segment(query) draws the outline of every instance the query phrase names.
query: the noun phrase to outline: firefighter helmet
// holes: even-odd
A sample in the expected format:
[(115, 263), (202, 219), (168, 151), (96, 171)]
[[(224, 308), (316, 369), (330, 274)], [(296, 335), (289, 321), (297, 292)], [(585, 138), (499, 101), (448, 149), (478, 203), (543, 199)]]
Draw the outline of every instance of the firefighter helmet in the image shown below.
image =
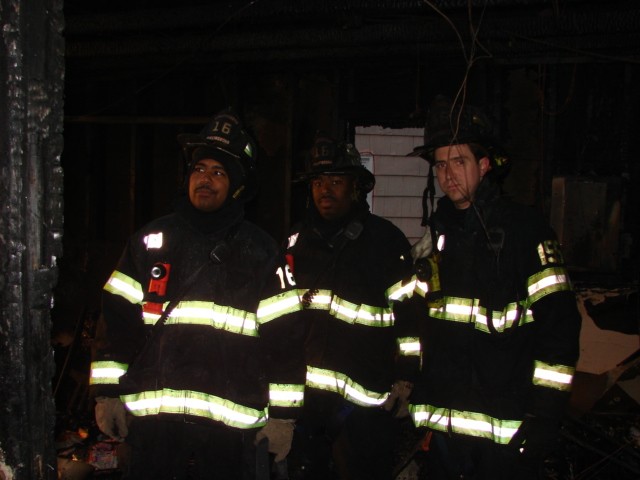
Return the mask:
[(369, 193), (375, 187), (375, 176), (363, 166), (360, 154), (353, 144), (346, 142), (338, 142), (324, 132), (317, 132), (306, 163), (305, 171), (297, 174), (295, 178), (295, 182), (307, 181), (320, 175), (352, 175), (356, 177), (359, 189), (364, 194)]
[(189, 175), (197, 161), (206, 158), (211, 158), (222, 163), (227, 171), (230, 179), (230, 198), (238, 200), (248, 201), (256, 193), (257, 185), (257, 174), (256, 169), (257, 149), (254, 141), (244, 128), (238, 116), (231, 108), (227, 108), (214, 116), (198, 134), (178, 134), (178, 142), (181, 144)]
[(437, 96), (428, 110), (424, 133), (424, 145), (417, 147), (408, 155), (421, 157), (432, 163), (434, 151), (440, 147), (458, 144), (477, 144), (485, 149), (490, 160), (493, 174), (501, 178), (508, 172), (509, 161), (497, 139), (493, 123), (490, 119), (480, 108), (470, 105), (454, 105), (445, 96)]

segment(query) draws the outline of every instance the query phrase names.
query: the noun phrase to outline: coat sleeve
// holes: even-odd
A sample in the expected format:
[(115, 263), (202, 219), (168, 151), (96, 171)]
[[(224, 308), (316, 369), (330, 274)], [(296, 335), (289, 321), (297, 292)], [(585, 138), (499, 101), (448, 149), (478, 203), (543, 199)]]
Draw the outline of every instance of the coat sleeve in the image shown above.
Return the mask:
[(556, 236), (551, 228), (541, 222), (537, 229), (540, 233), (531, 237), (539, 240), (528, 247), (530, 251), (525, 253), (529, 266), (527, 278), (527, 303), (533, 315), (534, 333), (532, 376), (531, 378), (532, 394), (529, 398), (527, 413), (540, 417), (558, 419), (564, 414), (579, 353), (579, 336), (581, 321), (575, 296)]
[(103, 287), (102, 298), (102, 308), (92, 348), (92, 359), (90, 371), (90, 393), (94, 396), (106, 396), (113, 397), (119, 395), (118, 380), (127, 370), (144, 339), (144, 325), (142, 314), (143, 286), (140, 281), (133, 259), (131, 240), (123, 253), (115, 269)]
[(303, 403), (304, 388), (306, 373), (304, 354), (304, 328), (301, 317), (302, 306), (291, 270), (283, 254), (278, 254), (269, 269), (258, 310), (259, 335), (266, 360), (265, 368), (269, 385), (269, 416), (274, 418), (289, 419), (299, 418)]
[(400, 380), (415, 381), (419, 368), (421, 353), (417, 321), (421, 306), (420, 298), (414, 296), (415, 282), (413, 275), (413, 264), (409, 242), (400, 230), (392, 228), (382, 251), (387, 258), (388, 266), (388, 276), (391, 286), (387, 291), (387, 296), (392, 307), (394, 318), (394, 332), (397, 348), (395, 370), (395, 379)]

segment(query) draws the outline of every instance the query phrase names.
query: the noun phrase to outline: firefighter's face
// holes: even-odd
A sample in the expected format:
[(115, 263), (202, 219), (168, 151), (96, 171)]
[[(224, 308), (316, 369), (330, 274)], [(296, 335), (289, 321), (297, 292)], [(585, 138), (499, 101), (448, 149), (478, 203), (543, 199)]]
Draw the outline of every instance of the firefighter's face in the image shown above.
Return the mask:
[(227, 197), (229, 189), (229, 177), (223, 165), (218, 161), (211, 159), (202, 159), (196, 163), (189, 179), (189, 198), (194, 207), (203, 212), (210, 212), (218, 210), (223, 204)]
[(314, 203), (318, 211), (323, 218), (327, 220), (333, 220), (341, 218), (351, 210), (352, 204), (355, 197), (355, 180), (352, 176), (346, 175), (320, 175), (311, 180), (311, 189)]
[(439, 184), (442, 190), (458, 209), (465, 209), (469, 207), (478, 187), (489, 167), (489, 160), (486, 156), (478, 160), (467, 144), (438, 147), (434, 153), (434, 167)]

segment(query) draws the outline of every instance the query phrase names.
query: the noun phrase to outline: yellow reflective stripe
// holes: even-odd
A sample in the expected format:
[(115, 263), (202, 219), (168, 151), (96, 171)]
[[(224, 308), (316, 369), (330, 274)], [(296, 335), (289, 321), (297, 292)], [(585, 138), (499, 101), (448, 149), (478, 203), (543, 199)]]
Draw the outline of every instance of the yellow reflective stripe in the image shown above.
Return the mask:
[(299, 407), (303, 405), (304, 393), (304, 385), (296, 384), (269, 384), (269, 402), (270, 406), (285, 407)]
[[(307, 309), (328, 310), (329, 314), (342, 321), (352, 324), (356, 324), (377, 327), (388, 327), (393, 326), (395, 319), (393, 315), (391, 306), (385, 307), (377, 307), (364, 304), (359, 304), (352, 303), (333, 295), (331, 290), (319, 290), (313, 297)], [(298, 292), (300, 299), (308, 291), (301, 288)]]
[(392, 311), (391, 307), (375, 307), (364, 304), (358, 305), (347, 301), (334, 295), (329, 313), (339, 319), (348, 323), (379, 327), (386, 327), (393, 326), (395, 320)]
[(110, 293), (121, 296), (133, 304), (141, 304), (144, 294), (140, 283), (128, 276), (118, 271), (114, 271), (103, 288)]
[(345, 374), (315, 367), (307, 366), (306, 385), (312, 388), (338, 393), (344, 398), (356, 404), (363, 406), (377, 406), (383, 404), (389, 393), (379, 393), (368, 390), (355, 382)]
[(571, 290), (571, 286), (568, 275), (565, 268), (561, 267), (554, 267), (546, 269), (531, 276), (528, 281), (528, 303), (530, 305), (547, 295), (555, 292)]
[(443, 297), (443, 303), (438, 307), (429, 307), (429, 315), (435, 318), (457, 322), (471, 323), (478, 312), (478, 306), (479, 300), (453, 297)]
[(185, 390), (162, 389), (155, 391), (147, 391), (136, 394), (124, 395), (120, 397), (132, 414), (136, 416), (145, 416), (163, 413), (190, 415), (222, 422), (230, 426), (240, 428), (253, 428), (260, 427), (266, 424), (267, 415), (265, 410), (256, 410), (210, 394)]
[(302, 306), (297, 291), (294, 290), (281, 293), (277, 295), (261, 301), (258, 308), (257, 315), (258, 321), (260, 324), (264, 324), (283, 315), (301, 310)]
[[(443, 303), (436, 307), (429, 307), (429, 315), (434, 318), (448, 321), (464, 323), (474, 323), (477, 330), (487, 333), (491, 332), (488, 325), (487, 307), (479, 306), (479, 299), (472, 299), (452, 297), (444, 297), (442, 300)], [(532, 311), (524, 306), (518, 313), (518, 303), (514, 302), (509, 304), (501, 311), (492, 311), (493, 325), (499, 333), (513, 326), (517, 318), (520, 325), (534, 321)]]
[(571, 388), (572, 379), (575, 372), (575, 368), (563, 365), (553, 365), (540, 361), (535, 361), (534, 365), (535, 367), (533, 381), (535, 385), (548, 387), (563, 391), (569, 391)]
[(162, 315), (143, 311), (142, 315), (144, 324), (147, 325), (154, 325), (158, 321), (161, 316)]
[[(313, 297), (311, 303), (305, 308), (309, 309), (328, 310), (332, 300), (332, 294), (331, 290), (319, 289)], [(302, 298), (307, 291), (306, 289), (300, 289), (297, 291), (299, 298)]]
[(399, 338), (397, 340), (399, 351), (401, 356), (419, 356), (421, 352), (421, 346), (419, 338), (415, 337), (405, 337)]
[(500, 444), (507, 445), (522, 423), (522, 420), (508, 420), (495, 418), (483, 413), (453, 410), (426, 405), (410, 405), (409, 409), (417, 428), (424, 426), (441, 431), (446, 432), (450, 430), (455, 433), (484, 438)]
[(388, 301), (401, 301), (407, 298), (411, 298), (415, 289), (415, 281), (416, 283), (415, 276), (407, 283), (399, 282), (387, 289), (386, 294)]
[(429, 287), (427, 282), (423, 282), (417, 279), (417, 275), (414, 274), (407, 285), (413, 287), (413, 292), (407, 296), (410, 297), (414, 294), (417, 294), (424, 298), (429, 291)]
[(103, 384), (110, 384), (117, 385), (119, 382), (119, 378), (128, 370), (128, 365), (129, 364), (111, 361), (95, 361), (91, 363), (90, 374), (90, 385)]
[[(517, 303), (508, 304), (503, 311), (493, 311), (492, 314), (494, 328), (499, 332), (506, 330), (512, 327), (517, 318), (519, 325), (532, 322), (533, 320), (533, 314), (531, 310), (522, 308), (519, 313)], [(487, 312), (485, 307), (480, 307), (478, 312), (475, 318), (476, 328), (482, 331), (489, 333)]]
[(172, 310), (166, 323), (167, 325), (190, 324), (211, 326), (218, 329), (240, 334), (251, 336), (257, 336), (257, 331), (256, 314), (226, 306), (219, 306), (212, 302), (194, 301), (185, 301), (178, 304), (176, 308)]

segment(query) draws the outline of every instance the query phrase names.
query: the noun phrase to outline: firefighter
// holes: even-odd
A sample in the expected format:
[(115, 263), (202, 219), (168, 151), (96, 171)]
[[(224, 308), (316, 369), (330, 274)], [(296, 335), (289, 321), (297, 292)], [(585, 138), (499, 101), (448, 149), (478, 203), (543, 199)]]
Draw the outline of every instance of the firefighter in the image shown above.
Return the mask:
[(427, 313), (420, 322), (422, 369), (412, 393), (410, 410), (415, 426), (432, 430), (429, 479), (537, 479), (543, 456), (552, 449), (568, 399), (579, 350), (580, 319), (574, 294), (555, 234), (535, 210), (512, 202), (501, 195), (500, 185), (508, 162), (495, 139), (491, 122), (482, 111), (472, 106), (453, 106), (447, 99), (439, 98), (429, 113), (425, 133), (425, 144), (414, 152), (429, 161), (443, 194), (429, 220), (430, 231), (425, 243), (432, 246), (432, 251), (421, 251), (429, 257), (415, 260), (421, 266), (417, 291), (424, 295)]
[(296, 180), (305, 184), (309, 196), (304, 219), (293, 228), (288, 240), (286, 257), (292, 268), (304, 306), (305, 342), (307, 373), (303, 413), (296, 426), (291, 454), (288, 460), (290, 478), (295, 479), (391, 479), (394, 428), (399, 421), (393, 417), (403, 411), (408, 415), (407, 400), (411, 387), (410, 366), (417, 367), (418, 357), (405, 347), (411, 343), (402, 333), (407, 316), (393, 307), (413, 289), (402, 281), (411, 276), (410, 244), (401, 231), (390, 222), (370, 213), (365, 196), (374, 188), (375, 178), (362, 164), (360, 155), (353, 145), (337, 141), (320, 131), (316, 137), (306, 169)]
[[(301, 403), (305, 371), (301, 348), (296, 359), (296, 311), (300, 310), (297, 292), (293, 289), (292, 277), (276, 242), (259, 228), (244, 219), (244, 205), (255, 192), (256, 145), (231, 109), (218, 113), (199, 135), (183, 134), (178, 137), (188, 162), (187, 193), (177, 199), (174, 212), (151, 222), (131, 236), (116, 268), (104, 286), (102, 315), (95, 341), (90, 382), (96, 401), (96, 421), (103, 434), (125, 440), (131, 449), (131, 465), (124, 479), (240, 479), (245, 445), (252, 445), (257, 430), (268, 422), (269, 428), (261, 430), (260, 436), (276, 435), (279, 442), (269, 447), (282, 458), (288, 451), (295, 417)], [(128, 426), (124, 419), (125, 407), (132, 420)]]

